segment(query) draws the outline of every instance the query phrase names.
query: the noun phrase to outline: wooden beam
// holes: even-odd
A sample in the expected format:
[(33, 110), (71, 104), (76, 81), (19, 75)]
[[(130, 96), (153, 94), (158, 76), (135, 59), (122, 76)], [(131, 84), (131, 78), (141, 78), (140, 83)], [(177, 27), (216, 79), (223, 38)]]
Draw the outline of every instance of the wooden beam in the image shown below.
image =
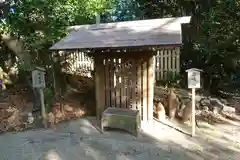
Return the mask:
[(132, 91), (132, 109), (136, 110), (137, 109), (136, 102), (137, 104), (136, 99), (136, 95), (137, 89), (136, 91), (137, 76), (137, 68), (136, 70), (137, 61), (135, 60), (132, 65), (133, 65), (132, 68), (132, 89), (131, 87)]
[(142, 96), (142, 91), (141, 93), (142, 89), (142, 80), (141, 71), (142, 65), (141, 67), (141, 62), (139, 59), (137, 62), (137, 67), (136, 65), (137, 69), (136, 67), (137, 73), (137, 107), (140, 113), (141, 121), (142, 119), (142, 100), (141, 102)]
[(102, 112), (104, 111), (105, 103), (105, 89), (104, 72), (104, 68), (103, 59), (100, 57), (96, 57), (95, 60), (95, 85), (96, 101), (96, 113), (97, 119), (100, 119), (101, 117)]
[(148, 61), (148, 76), (147, 74), (148, 78), (147, 76), (148, 82), (148, 87), (147, 85), (148, 89), (147, 101), (148, 105), (147, 103), (148, 109), (148, 120), (153, 120), (153, 106), (154, 90), (154, 71), (155, 73), (154, 66), (154, 58), (155, 57), (151, 56)]
[(148, 77), (147, 72), (148, 70), (147, 65), (147, 61), (145, 61), (145, 58), (142, 65), (143, 69), (143, 77), (142, 75), (143, 81), (142, 79), (143, 85), (142, 83), (143, 89), (143, 98), (142, 96), (143, 100), (143, 114), (142, 112), (143, 116), (143, 121), (146, 122), (147, 120), (147, 111), (148, 105), (147, 101), (148, 97), (147, 99), (148, 93), (147, 94), (148, 90), (147, 86), (148, 88), (147, 77)]
[(139, 59), (147, 57), (152, 54), (152, 51), (131, 51), (123, 52), (125, 51), (119, 52), (113, 51), (110, 51), (106, 52), (93, 52), (88, 55), (95, 56), (104, 56), (106, 58), (111, 58), (109, 59), (116, 58), (131, 59)]
[(177, 47), (176, 50), (175, 54), (176, 52), (176, 73), (179, 74), (180, 72), (180, 67), (181, 69), (180, 62), (180, 47)]
[(106, 107), (111, 107), (111, 101), (110, 96), (111, 98), (111, 94), (110, 90), (111, 92), (110, 81), (110, 60), (112, 59), (105, 58), (105, 64), (104, 69), (103, 67), (105, 73), (104, 76), (106, 77), (104, 77), (106, 85), (105, 86), (103, 91), (105, 91), (106, 101), (105, 103)]

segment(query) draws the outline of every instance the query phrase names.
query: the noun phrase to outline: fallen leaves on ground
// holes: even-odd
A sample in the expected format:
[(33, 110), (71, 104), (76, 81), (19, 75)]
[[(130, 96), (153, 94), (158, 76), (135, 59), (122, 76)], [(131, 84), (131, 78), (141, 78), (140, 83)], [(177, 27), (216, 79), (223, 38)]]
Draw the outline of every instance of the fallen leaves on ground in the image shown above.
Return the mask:
[(31, 96), (28, 90), (16, 88), (15, 90), (10, 90), (6, 92), (4, 92), (0, 102), (0, 132), (10, 131), (14, 131), (23, 130), (25, 127), (26, 126), (25, 117), (27, 114), (26, 110), (32, 110), (33, 108), (33, 103), (31, 104), (28, 102), (27, 101), (30, 96)]
[(205, 121), (209, 123), (222, 123), (224, 122), (223, 117), (221, 114), (216, 114), (210, 111), (202, 111), (200, 114), (200, 118)]
[(87, 114), (87, 110), (86, 110), (85, 106), (81, 106), (80, 103), (72, 100), (73, 101), (65, 101), (61, 103), (60, 102), (58, 107), (57, 107), (48, 114), (48, 121), (50, 124), (54, 124), (58, 123), (62, 121), (70, 120), (79, 118), (86, 115)]

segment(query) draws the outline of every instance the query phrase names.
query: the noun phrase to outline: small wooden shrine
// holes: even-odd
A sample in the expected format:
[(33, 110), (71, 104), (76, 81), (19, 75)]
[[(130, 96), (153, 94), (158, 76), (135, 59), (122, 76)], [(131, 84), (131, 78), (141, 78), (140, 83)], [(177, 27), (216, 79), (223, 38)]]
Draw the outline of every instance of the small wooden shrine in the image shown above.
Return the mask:
[[(145, 121), (153, 119), (153, 107), (154, 85), (154, 77), (155, 67), (154, 54), (156, 54), (157, 50), (165, 50), (172, 54), (179, 54), (179, 49), (182, 43), (181, 24), (190, 22), (191, 17), (180, 17), (178, 18), (169, 18), (146, 20), (131, 21), (112, 23), (74, 26), (72, 27), (73, 31), (67, 36), (52, 46), (50, 49), (55, 51), (68, 50), (78, 50), (83, 52), (87, 52), (94, 57), (95, 76), (97, 117), (100, 118), (101, 114), (106, 108), (110, 107), (127, 108), (140, 111), (143, 122)], [(171, 66), (172, 63), (179, 65), (179, 59), (172, 59), (166, 66)]]

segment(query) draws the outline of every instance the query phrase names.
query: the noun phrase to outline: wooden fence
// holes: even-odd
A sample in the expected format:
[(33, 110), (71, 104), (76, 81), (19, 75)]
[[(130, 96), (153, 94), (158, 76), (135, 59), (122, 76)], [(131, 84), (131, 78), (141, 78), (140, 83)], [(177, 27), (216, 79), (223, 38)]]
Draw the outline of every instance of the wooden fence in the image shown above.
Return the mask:
[(166, 80), (169, 74), (177, 75), (180, 71), (180, 48), (178, 47), (174, 47), (176, 48), (165, 48), (158, 50), (155, 57), (154, 56), (155, 66), (155, 80), (157, 81), (162, 80)]
[(59, 55), (62, 57), (62, 61), (63, 71), (68, 73), (71, 74), (78, 74), (89, 77), (90, 75), (91, 77), (91, 71), (95, 70), (94, 69), (94, 63), (93, 59), (86, 54), (87, 53), (81, 52), (70, 52), (61, 54)]
[[(180, 71), (180, 48), (178, 47), (173, 47), (169, 48), (163, 48), (156, 51), (156, 55), (154, 56), (155, 74), (155, 81), (164, 80), (168, 79), (167, 78), (169, 73), (171, 73), (175, 75), (179, 73)], [(92, 58), (87, 55), (86, 53), (80, 52), (72, 52), (64, 55), (65, 60), (67, 64), (68, 72), (75, 72), (73, 73), (80, 72), (84, 72), (84, 73), (89, 75), (90, 72), (93, 71), (94, 67), (94, 63)]]

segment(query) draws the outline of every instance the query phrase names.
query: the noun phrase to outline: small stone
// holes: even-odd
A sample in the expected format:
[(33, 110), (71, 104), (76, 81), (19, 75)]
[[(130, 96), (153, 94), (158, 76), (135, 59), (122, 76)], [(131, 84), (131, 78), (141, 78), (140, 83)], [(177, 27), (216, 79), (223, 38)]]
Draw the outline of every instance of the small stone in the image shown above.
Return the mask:
[(234, 107), (236, 111), (236, 113), (240, 113), (240, 105), (237, 101), (234, 105)]
[(209, 111), (209, 110), (208, 106), (202, 106), (202, 110), (205, 111)]
[(196, 113), (194, 114), (199, 115), (201, 114), (201, 110), (196, 110)]
[(212, 102), (208, 99), (205, 98), (200, 100), (200, 105), (205, 106), (209, 106), (211, 103)]
[(223, 105), (225, 104), (222, 104), (222, 102), (220, 100), (213, 98), (211, 100), (211, 106), (209, 106), (209, 108), (212, 112), (214, 108), (215, 107), (219, 107), (217, 108), (223, 109)]
[(57, 111), (55, 117), (56, 115), (56, 118), (61, 120), (64, 119), (64, 115), (61, 111)]
[(200, 95), (196, 95), (195, 98), (196, 102), (200, 102), (202, 98)]
[(213, 110), (212, 110), (214, 114), (219, 114), (220, 113), (222, 109), (218, 107), (213, 107)]
[(221, 103), (226, 104), (228, 104), (228, 101), (225, 99), (221, 99), (221, 101), (220, 99)]
[(238, 113), (239, 115), (240, 111), (240, 107), (236, 107), (235, 109), (237, 114)]
[(209, 111), (213, 111), (215, 106), (214, 105), (210, 105), (208, 106), (209, 110)]
[(21, 123), (22, 119), (20, 113), (20, 111), (18, 110), (16, 110), (12, 112), (11, 116), (7, 118), (8, 125), (11, 127), (19, 126)]
[(236, 109), (232, 107), (228, 106), (224, 106), (222, 112), (224, 112), (235, 113), (236, 111)]
[(200, 109), (200, 103), (196, 103), (196, 109)]
[(76, 117), (80, 117), (84, 115), (85, 113), (85, 111), (79, 108), (77, 108), (74, 113), (74, 114)]
[(74, 110), (75, 109), (71, 106), (67, 104), (65, 105), (64, 106), (64, 110), (68, 112), (73, 112)]
[(28, 124), (32, 124), (34, 122), (34, 118), (31, 112), (29, 113), (28, 114), (28, 119), (27, 120)]

